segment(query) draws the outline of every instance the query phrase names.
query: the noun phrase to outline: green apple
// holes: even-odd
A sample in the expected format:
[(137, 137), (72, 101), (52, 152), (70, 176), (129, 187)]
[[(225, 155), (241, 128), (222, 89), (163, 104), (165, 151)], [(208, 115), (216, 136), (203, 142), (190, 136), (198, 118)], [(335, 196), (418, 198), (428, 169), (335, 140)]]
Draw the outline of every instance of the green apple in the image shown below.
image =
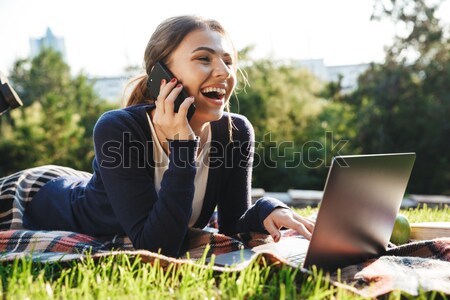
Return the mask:
[(390, 239), (391, 242), (397, 245), (405, 244), (409, 241), (411, 228), (410, 229), (410, 224), (408, 218), (404, 215), (399, 213), (396, 217), (395, 223)]

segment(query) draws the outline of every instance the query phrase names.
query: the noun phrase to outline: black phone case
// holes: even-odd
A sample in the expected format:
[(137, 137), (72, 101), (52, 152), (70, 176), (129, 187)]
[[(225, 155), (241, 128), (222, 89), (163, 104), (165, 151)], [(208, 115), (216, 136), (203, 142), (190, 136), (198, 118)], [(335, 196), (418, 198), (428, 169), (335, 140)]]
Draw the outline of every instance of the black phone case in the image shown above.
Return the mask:
[(10, 109), (13, 109), (23, 105), (22, 101), (18, 95), (9, 83), (7, 77), (0, 72), (0, 115), (1, 115), (5, 112)]
[[(152, 99), (156, 100), (158, 95), (159, 95), (161, 82), (164, 78), (168, 83), (174, 76), (165, 65), (161, 62), (157, 62), (151, 72), (149, 80), (149, 87), (150, 95)], [(183, 101), (189, 96), (183, 88), (182, 90), (176, 99), (174, 103), (174, 112), (178, 112), (180, 106)], [(191, 119), (195, 111), (195, 105), (193, 104), (188, 108), (187, 117), (189, 121)]]

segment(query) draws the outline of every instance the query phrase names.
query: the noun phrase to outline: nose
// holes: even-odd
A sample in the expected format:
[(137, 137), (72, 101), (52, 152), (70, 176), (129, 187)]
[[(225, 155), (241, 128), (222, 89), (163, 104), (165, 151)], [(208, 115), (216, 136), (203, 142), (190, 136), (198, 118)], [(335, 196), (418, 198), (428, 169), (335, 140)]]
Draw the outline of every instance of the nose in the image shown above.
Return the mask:
[(231, 77), (232, 71), (229, 67), (223, 60), (219, 60), (215, 66), (214, 71), (214, 76), (221, 78), (227, 79)]

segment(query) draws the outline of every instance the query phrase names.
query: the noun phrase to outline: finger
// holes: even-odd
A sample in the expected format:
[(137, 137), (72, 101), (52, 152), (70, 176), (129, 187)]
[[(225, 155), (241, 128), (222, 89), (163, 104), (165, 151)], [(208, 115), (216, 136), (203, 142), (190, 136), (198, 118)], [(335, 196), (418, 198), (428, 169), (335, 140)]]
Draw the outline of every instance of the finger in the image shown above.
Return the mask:
[(158, 99), (166, 99), (171, 92), (177, 84), (177, 80), (176, 78), (172, 78), (170, 81), (162, 80), (160, 90), (158, 97)]
[(181, 103), (181, 104), (179, 108), (178, 113), (179, 115), (185, 118), (187, 117), (187, 113), (189, 108), (194, 102), (194, 98), (195, 97), (191, 96), (187, 98)]
[(310, 240), (312, 235), (310, 231), (301, 223), (295, 219), (293, 218), (287, 218), (289, 219), (285, 219), (285, 221), (283, 225), (284, 226), (288, 228), (293, 229), (303, 236), (307, 239)]
[(175, 87), (177, 82), (177, 78), (173, 78), (168, 82), (167, 83), (164, 79), (164, 83), (162, 82), (160, 90), (160, 92), (157, 99), (162, 103), (163, 103), (163, 108), (164, 112), (169, 112), (174, 110), (169, 110), (166, 106), (167, 99), (171, 94)]
[(303, 219), (305, 219), (309, 221), (314, 224), (316, 223), (316, 218), (314, 217), (306, 217)]
[(158, 111), (160, 115), (164, 114), (165, 110), (165, 100), (164, 102), (165, 97), (163, 94), (164, 88), (167, 84), (166, 80), (164, 79), (162, 79), (160, 85), (160, 91), (155, 102), (156, 107), (156, 111)]
[(279, 228), (277, 228), (273, 222), (270, 221), (265, 224), (265, 228), (269, 233), (272, 237), (275, 242), (277, 242), (279, 241), (281, 237), (281, 232), (280, 234)]
[(177, 84), (175, 88), (173, 89), (172, 90), (165, 100), (165, 112), (167, 113), (171, 112), (174, 113), (174, 106), (176, 99), (180, 93), (183, 87), (182, 84)]
[(283, 238), (284, 237), (298, 236), (300, 234), (296, 233), (298, 232), (292, 229), (288, 229), (286, 230), (282, 233)]
[(293, 213), (293, 218), (301, 223), (311, 232), (313, 231), (315, 223), (314, 222), (295, 213)]

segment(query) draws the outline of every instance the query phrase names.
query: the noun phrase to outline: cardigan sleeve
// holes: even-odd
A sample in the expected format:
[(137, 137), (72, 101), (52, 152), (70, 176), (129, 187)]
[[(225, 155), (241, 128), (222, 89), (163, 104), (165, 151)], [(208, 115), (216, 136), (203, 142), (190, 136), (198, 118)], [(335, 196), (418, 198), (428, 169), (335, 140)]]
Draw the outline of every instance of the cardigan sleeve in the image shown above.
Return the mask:
[(178, 256), (186, 234), (189, 220), (191, 215), (194, 190), (194, 179), (196, 171), (194, 162), (198, 141), (170, 141), (169, 166), (163, 177), (160, 190), (157, 195), (149, 162), (148, 153), (152, 154), (152, 144), (147, 139), (143, 129), (138, 125), (124, 112), (118, 110), (103, 115), (97, 123), (94, 129), (94, 135), (95, 153), (99, 171), (110, 203), (116, 216), (124, 231), (131, 240), (135, 249), (144, 249), (155, 252), (160, 251), (163, 255)]
[(228, 143), (225, 149), (225, 162), (226, 167), (231, 168), (224, 179), (222, 192), (219, 200), (218, 207), (219, 231), (225, 234), (230, 235), (242, 232), (266, 232), (263, 223), (264, 219), (276, 208), (282, 207), (287, 208), (285, 204), (274, 198), (261, 198), (252, 205), (251, 200), (251, 182), (254, 154), (254, 132), (253, 127), (249, 121), (243, 116), (238, 116), (232, 120), (236, 129), (233, 132), (233, 143)]

